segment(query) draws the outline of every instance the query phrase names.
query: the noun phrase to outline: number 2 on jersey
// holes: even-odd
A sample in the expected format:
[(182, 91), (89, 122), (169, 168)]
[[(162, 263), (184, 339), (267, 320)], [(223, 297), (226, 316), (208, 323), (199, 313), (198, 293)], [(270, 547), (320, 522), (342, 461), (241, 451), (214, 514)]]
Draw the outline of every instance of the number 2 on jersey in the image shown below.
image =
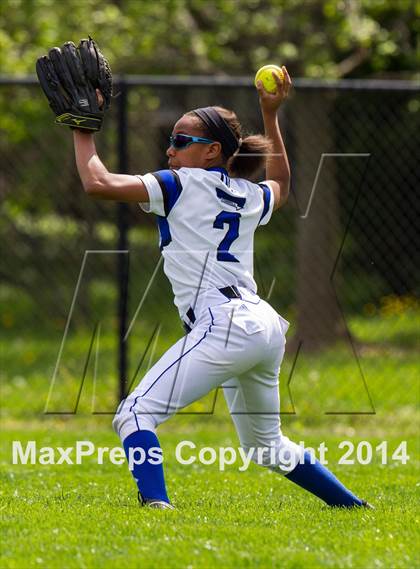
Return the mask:
[(234, 255), (229, 252), (229, 249), (235, 239), (239, 238), (239, 222), (241, 215), (240, 213), (234, 212), (221, 211), (217, 216), (212, 226), (217, 229), (223, 229), (226, 223), (228, 226), (228, 231), (220, 243), (217, 249), (217, 260), (227, 262), (240, 262)]

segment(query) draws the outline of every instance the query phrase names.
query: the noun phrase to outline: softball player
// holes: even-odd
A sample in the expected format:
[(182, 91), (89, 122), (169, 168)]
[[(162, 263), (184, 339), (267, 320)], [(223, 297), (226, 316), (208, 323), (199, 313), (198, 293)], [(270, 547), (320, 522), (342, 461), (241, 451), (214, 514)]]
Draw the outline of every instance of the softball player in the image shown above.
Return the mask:
[[(242, 446), (257, 463), (279, 472), (331, 505), (348, 507), (367, 505), (344, 487), (326, 468), (282, 434), (280, 427), (278, 378), (285, 347), (285, 337), (289, 324), (266, 302), (259, 297), (253, 275), (253, 238), (257, 228), (268, 223), (273, 213), (287, 201), (290, 170), (277, 118), (278, 108), (287, 96), (292, 81), (284, 67), (285, 81), (281, 82), (276, 75), (277, 93), (269, 94), (257, 84), (266, 135), (243, 137), (235, 112), (219, 107), (207, 107), (188, 112), (175, 124), (167, 153), (169, 169), (140, 176), (110, 174), (97, 155), (92, 135), (75, 131), (74, 137), (77, 167), (86, 192), (96, 198), (139, 202), (143, 209), (157, 216), (165, 273), (171, 282), (177, 307), (186, 331), (186, 335), (174, 344), (146, 374), (138, 386), (119, 406), (112, 425), (121, 439), (138, 488), (141, 503), (158, 509), (172, 508), (165, 486), (160, 445), (156, 435), (156, 428), (178, 411), (221, 385)], [(267, 181), (257, 184), (246, 179), (265, 164)]]

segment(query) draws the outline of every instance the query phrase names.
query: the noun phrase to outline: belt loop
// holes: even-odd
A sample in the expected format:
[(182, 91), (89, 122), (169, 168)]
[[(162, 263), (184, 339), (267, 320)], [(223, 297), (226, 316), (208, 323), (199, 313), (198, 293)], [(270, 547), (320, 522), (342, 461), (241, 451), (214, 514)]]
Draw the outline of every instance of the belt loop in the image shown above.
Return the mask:
[(242, 299), (242, 298), (241, 294), (236, 286), (233, 285), (222, 288), (218, 290), (226, 297), (230, 299), (237, 298)]
[(186, 313), (186, 315), (193, 324), (195, 323), (196, 319), (196, 317), (193, 309), (190, 307)]

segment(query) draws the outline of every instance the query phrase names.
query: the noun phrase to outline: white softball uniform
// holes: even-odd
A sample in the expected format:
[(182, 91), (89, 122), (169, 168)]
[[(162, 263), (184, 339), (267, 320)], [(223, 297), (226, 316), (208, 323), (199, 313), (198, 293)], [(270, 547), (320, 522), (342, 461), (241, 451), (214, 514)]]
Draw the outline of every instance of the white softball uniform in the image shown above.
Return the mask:
[(280, 428), (279, 373), (285, 347), (285, 335), (289, 324), (268, 303), (259, 298), (253, 275), (253, 241), (256, 228), (268, 222), (273, 210), (274, 197), (268, 183), (256, 184), (246, 180), (229, 177), (227, 171), (221, 168), (202, 169), (182, 168), (151, 173), (141, 177), (148, 191), (150, 202), (141, 206), (144, 210), (156, 214), (160, 233), (160, 246), (164, 259), (164, 270), (171, 283), (175, 297), (175, 302), (188, 333), (171, 347), (146, 374), (138, 386), (120, 405), (112, 424), (122, 440), (137, 430), (155, 431), (156, 427), (177, 412), (219, 386), (223, 386), (224, 394), (242, 446), (246, 451), (263, 447), (274, 448), (263, 460), (264, 465), (274, 469), (281, 467), (282, 457), (289, 462), (291, 453), (299, 458), (302, 449), (282, 434)]

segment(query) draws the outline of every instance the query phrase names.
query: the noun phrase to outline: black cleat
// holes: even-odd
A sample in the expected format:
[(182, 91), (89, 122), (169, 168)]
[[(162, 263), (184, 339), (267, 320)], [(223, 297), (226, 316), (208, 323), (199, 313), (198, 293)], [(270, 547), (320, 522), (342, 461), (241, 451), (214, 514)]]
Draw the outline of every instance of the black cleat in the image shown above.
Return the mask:
[(173, 505), (169, 503), (162, 500), (156, 499), (148, 499), (144, 500), (140, 492), (138, 492), (138, 498), (139, 504), (143, 507), (147, 507), (153, 509), (158, 509), (162, 510), (166, 509), (173, 510), (175, 509)]
[(368, 501), (362, 500), (362, 505), (361, 507), (372, 510), (376, 509), (374, 507), (374, 506), (367, 502)]
[(173, 510), (175, 509), (173, 505), (169, 503), (159, 500), (146, 500), (143, 505), (146, 507), (153, 509), (157, 509), (164, 510), (166, 509)]

